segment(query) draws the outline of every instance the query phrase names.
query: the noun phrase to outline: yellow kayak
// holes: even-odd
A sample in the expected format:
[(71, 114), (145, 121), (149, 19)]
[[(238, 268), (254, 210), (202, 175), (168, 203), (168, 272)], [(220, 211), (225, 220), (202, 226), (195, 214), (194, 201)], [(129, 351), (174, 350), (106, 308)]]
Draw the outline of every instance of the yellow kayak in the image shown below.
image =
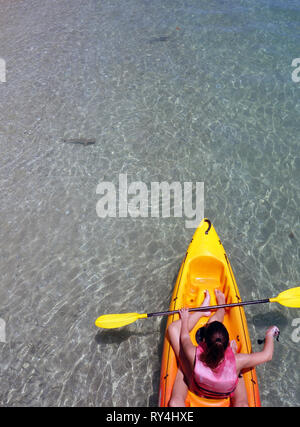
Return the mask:
[[(175, 286), (170, 305), (170, 311), (179, 309), (184, 306), (192, 308), (200, 306), (204, 298), (205, 289), (209, 290), (211, 298), (210, 306), (216, 304), (214, 289), (219, 288), (225, 295), (227, 303), (241, 302), (239, 291), (228, 258), (220, 240), (211, 222), (207, 219), (203, 219), (193, 237), (181, 266)], [(225, 314), (224, 323), (229, 333), (230, 340), (235, 340), (237, 344), (237, 352), (251, 353), (251, 344), (245, 315), (243, 307), (237, 306), (226, 310)], [(167, 408), (170, 398), (177, 371), (177, 361), (166, 332), (164, 342), (161, 370), (159, 401), (159, 406)], [(260, 407), (260, 400), (256, 372), (254, 367), (243, 374), (248, 396), (248, 403), (250, 407)], [(189, 390), (186, 401), (186, 406), (197, 407), (211, 407), (230, 406), (230, 398), (222, 399), (209, 399), (198, 396)], [(197, 345), (195, 337), (196, 331), (207, 322), (207, 318), (202, 318), (191, 332), (191, 340)], [(178, 319), (178, 314), (172, 314), (168, 318), (166, 331), (170, 323)]]

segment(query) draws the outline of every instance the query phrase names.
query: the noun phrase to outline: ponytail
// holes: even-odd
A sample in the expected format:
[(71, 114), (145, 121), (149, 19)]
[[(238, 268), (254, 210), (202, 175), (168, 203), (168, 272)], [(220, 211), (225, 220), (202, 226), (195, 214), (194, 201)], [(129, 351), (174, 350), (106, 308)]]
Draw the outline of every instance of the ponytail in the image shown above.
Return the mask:
[(210, 369), (215, 369), (224, 358), (225, 352), (228, 346), (229, 342), (229, 335), (227, 330), (221, 322), (216, 321), (208, 324), (205, 330), (205, 336), (206, 350), (200, 355), (200, 360), (207, 365)]

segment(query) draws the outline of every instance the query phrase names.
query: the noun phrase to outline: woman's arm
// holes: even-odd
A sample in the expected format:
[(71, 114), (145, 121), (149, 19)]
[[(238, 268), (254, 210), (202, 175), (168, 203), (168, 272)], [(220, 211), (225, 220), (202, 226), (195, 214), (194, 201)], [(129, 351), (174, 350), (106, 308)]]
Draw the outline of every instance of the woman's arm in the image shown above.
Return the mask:
[(191, 369), (193, 369), (194, 364), (195, 352), (196, 347), (194, 345), (191, 340), (189, 333), (189, 314), (188, 309), (184, 308), (179, 311), (179, 312), (181, 319), (180, 339), (181, 349), (184, 353), (184, 355), (187, 360), (189, 364)]
[(265, 342), (264, 347), (262, 351), (250, 354), (238, 353), (237, 352), (236, 357), (237, 371), (239, 372), (244, 369), (253, 368), (258, 365), (272, 360), (274, 348), (274, 336), (278, 335), (279, 330), (276, 326), (272, 326), (267, 330), (265, 338)]

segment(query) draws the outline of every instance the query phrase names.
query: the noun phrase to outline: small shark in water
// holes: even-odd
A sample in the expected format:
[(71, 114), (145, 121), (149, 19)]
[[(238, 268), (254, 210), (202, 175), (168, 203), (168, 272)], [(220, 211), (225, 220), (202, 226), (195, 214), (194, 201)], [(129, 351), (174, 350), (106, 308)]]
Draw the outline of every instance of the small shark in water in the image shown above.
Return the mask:
[(81, 144), (86, 146), (88, 145), (92, 145), (96, 143), (96, 140), (94, 139), (78, 138), (74, 138), (76, 139), (63, 139), (63, 142), (71, 143), (76, 144)]

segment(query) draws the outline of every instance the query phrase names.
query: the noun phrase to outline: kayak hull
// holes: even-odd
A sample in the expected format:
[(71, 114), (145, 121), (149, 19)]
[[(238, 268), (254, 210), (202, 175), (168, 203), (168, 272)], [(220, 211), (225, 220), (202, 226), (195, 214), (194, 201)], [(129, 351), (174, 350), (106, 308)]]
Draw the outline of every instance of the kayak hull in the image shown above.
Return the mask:
[[(169, 310), (177, 310), (183, 307), (199, 307), (204, 299), (205, 288), (209, 290), (211, 298), (210, 305), (217, 304), (214, 292), (215, 287), (219, 289), (225, 294), (226, 303), (241, 302), (240, 294), (228, 258), (221, 242), (210, 220), (204, 219), (196, 230), (181, 266), (174, 289)], [(168, 406), (177, 372), (177, 363), (175, 354), (170, 344), (167, 333), (168, 326), (180, 317), (177, 313), (168, 317), (164, 341), (161, 368), (159, 399), (159, 406), (164, 407)], [(225, 311), (224, 323), (229, 333), (230, 340), (235, 340), (237, 344), (237, 352), (251, 353), (251, 345), (244, 308), (238, 305)], [(251, 408), (260, 406), (259, 390), (255, 368), (243, 372), (248, 399), (248, 404)], [(206, 399), (188, 391), (186, 406), (194, 407), (219, 407), (230, 406), (230, 399)], [(197, 345), (195, 337), (196, 331), (207, 322), (208, 317), (202, 317), (190, 334), (193, 343)]]

